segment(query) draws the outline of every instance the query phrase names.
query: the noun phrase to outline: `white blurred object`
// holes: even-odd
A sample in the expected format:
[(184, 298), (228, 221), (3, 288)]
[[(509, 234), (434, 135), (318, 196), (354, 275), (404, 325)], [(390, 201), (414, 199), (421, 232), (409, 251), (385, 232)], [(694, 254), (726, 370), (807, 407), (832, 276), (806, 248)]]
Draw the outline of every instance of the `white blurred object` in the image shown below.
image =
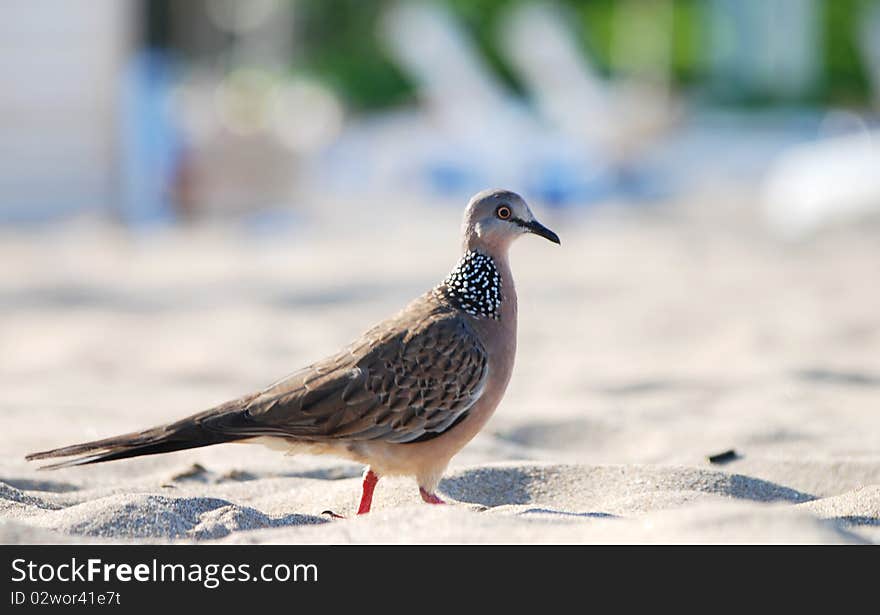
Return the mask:
[(324, 85), (316, 81), (304, 78), (298, 78), (285, 83), (275, 92), (273, 108), (273, 121), (276, 137), (287, 147), (296, 153), (309, 155), (317, 152), (331, 143), (341, 132), (344, 119), (344, 109), (336, 95)]
[(383, 145), (370, 153), (370, 162), (392, 151), (399, 157), (394, 165), (397, 170), (399, 186), (408, 177), (417, 184), (423, 182), (442, 192), (472, 192), (488, 185), (503, 185), (522, 190), (521, 169), (531, 152), (532, 142), (542, 136), (542, 132), (532, 116), (513, 98), (488, 67), (467, 33), (447, 10), (437, 4), (409, 1), (393, 3), (382, 18), (380, 35), (392, 57), (415, 84), (422, 104), (417, 114), (406, 119), (409, 128), (404, 134), (404, 145), (396, 145), (383, 138)]
[(463, 32), (444, 9), (437, 5), (420, 2), (401, 2), (392, 6), (385, 15), (382, 25), (385, 40), (394, 58), (402, 64), (408, 75), (416, 81), (420, 95), (441, 121), (451, 127), (459, 127), (473, 123), (479, 116), (505, 105), (505, 97), (503, 89), (486, 66)]
[(269, 72), (253, 69), (237, 69), (225, 76), (217, 85), (214, 98), (214, 112), (223, 127), (238, 136), (249, 136), (259, 134), (268, 128), (273, 94), (277, 87), (277, 81)]
[(525, 4), (517, 6), (504, 16), (499, 37), (500, 47), (525, 82), (541, 114), (552, 124), (569, 133), (600, 141), (611, 140), (615, 122), (602, 121), (615, 112), (606, 86), (590, 64), (581, 56), (555, 7), (542, 4)]
[(667, 129), (677, 114), (668, 86), (672, 7), (669, 3), (645, 3), (631, 1), (625, 4), (630, 13), (638, 8), (656, 13), (650, 36), (641, 35), (647, 41), (639, 49), (649, 48), (654, 63), (648, 66), (643, 52), (631, 52), (635, 45), (628, 41), (622, 24), (627, 22), (624, 9), (617, 21), (615, 44), (621, 67), (627, 66), (627, 78), (614, 83), (604, 80), (580, 50), (565, 15), (558, 6), (541, 2), (514, 5), (501, 22), (499, 46), (523, 80), (544, 119), (562, 132), (598, 145), (615, 160), (625, 158)]
[(0, 220), (42, 220), (83, 211), (109, 211), (116, 195), (118, 162), (117, 139), (119, 108), (118, 85), (123, 76), (128, 55), (135, 42), (134, 27), (139, 8), (132, 1), (98, 0), (91, 2), (72, 2), (65, 0), (47, 0), (40, 2), (15, 0), (3, 3), (3, 18), (0, 22), (0, 189)]
[(781, 156), (769, 171), (762, 188), (761, 198), (766, 222), (773, 232), (786, 239), (802, 239), (829, 225), (880, 215), (880, 131), (875, 130), (825, 139), (814, 143), (797, 146)]

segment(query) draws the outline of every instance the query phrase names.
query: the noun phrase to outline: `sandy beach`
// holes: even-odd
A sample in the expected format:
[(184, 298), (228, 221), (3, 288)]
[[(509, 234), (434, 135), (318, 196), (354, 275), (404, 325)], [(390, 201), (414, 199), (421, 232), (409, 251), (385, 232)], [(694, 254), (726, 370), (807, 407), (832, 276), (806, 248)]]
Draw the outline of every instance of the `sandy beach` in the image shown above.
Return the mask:
[[(534, 212), (562, 237), (562, 247), (524, 238), (511, 251), (520, 302), (518, 359), (508, 394), (485, 430), (454, 460), (439, 488), (449, 506), (424, 506), (412, 481), (397, 478), (379, 482), (372, 515), (331, 521), (324, 509), (352, 516), (359, 497), (361, 466), (328, 457), (287, 457), (263, 447), (232, 444), (48, 473), (23, 460), (26, 453), (149, 427), (193, 413), (265, 385), (329, 353), (443, 278), (457, 258), (459, 207), (325, 207), (280, 234), (223, 225), (136, 235), (86, 220), (54, 231), (2, 232), (0, 248), (0, 542), (469, 543), (880, 543), (880, 288), (877, 281), (877, 225), (834, 229), (809, 241), (785, 245), (766, 235), (751, 216), (748, 195), (720, 199), (714, 194), (662, 210), (619, 213), (549, 212), (536, 203)], [(727, 463), (710, 463), (708, 456), (735, 450)]]

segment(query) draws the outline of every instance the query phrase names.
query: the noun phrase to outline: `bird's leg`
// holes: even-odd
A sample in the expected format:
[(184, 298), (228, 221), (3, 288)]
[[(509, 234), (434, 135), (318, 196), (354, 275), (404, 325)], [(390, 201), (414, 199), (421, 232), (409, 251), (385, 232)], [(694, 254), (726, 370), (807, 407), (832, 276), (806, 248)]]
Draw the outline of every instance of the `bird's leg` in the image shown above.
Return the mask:
[[(369, 513), (371, 508), (372, 498), (375, 487), (380, 477), (368, 467), (363, 477), (362, 495), (357, 514), (359, 515)], [(330, 510), (326, 510), (321, 513), (327, 515), (334, 519), (345, 519), (345, 516), (340, 515)]]
[(421, 497), (424, 502), (431, 504), (444, 504), (446, 503), (433, 492), (429, 492), (422, 487), (419, 488)]
[(359, 515), (369, 513), (371, 508), (372, 499), (374, 490), (379, 478), (369, 467), (364, 476), (362, 490), (362, 496), (357, 514)]

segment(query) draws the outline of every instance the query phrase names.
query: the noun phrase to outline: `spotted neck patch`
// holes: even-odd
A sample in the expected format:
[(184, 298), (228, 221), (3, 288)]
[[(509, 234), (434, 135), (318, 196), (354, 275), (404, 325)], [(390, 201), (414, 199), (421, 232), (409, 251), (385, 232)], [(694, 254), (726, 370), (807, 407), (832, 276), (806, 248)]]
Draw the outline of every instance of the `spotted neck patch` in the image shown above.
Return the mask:
[(501, 278), (493, 260), (489, 256), (470, 249), (465, 253), (452, 271), (437, 289), (457, 307), (473, 316), (500, 319), (501, 296)]

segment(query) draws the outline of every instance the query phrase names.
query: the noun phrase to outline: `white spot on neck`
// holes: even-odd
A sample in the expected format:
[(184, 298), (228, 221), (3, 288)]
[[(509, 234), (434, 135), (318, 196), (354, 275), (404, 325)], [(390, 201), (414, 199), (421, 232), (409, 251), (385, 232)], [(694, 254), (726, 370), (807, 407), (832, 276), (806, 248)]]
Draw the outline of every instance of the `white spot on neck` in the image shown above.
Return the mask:
[(474, 316), (499, 320), (502, 297), (501, 292), (501, 276), (492, 258), (475, 250), (467, 250), (455, 267), (437, 289), (457, 307)]

